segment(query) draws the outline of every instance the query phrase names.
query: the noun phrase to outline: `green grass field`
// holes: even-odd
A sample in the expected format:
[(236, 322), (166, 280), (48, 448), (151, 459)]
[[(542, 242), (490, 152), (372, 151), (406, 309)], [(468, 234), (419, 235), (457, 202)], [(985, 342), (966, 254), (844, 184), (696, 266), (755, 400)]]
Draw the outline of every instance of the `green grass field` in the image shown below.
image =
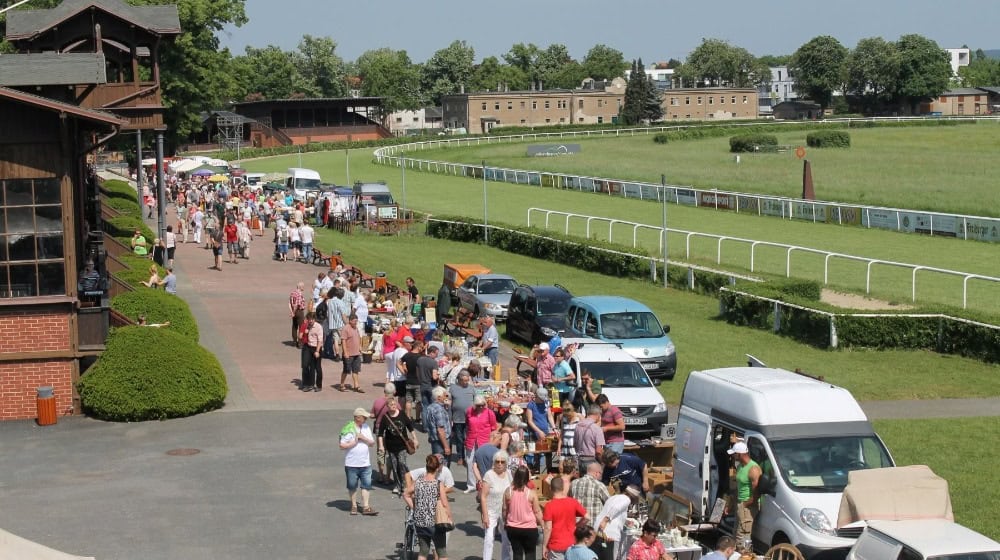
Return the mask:
[[(851, 149), (808, 149), (818, 199), (976, 215), (1000, 216), (1000, 198), (993, 178), (1000, 172), (1000, 159), (995, 157), (1000, 144), (1000, 121), (984, 121), (977, 124), (948, 127), (924, 127), (851, 129)], [(526, 156), (526, 143), (436, 149), (417, 152), (412, 157), (477, 164), (485, 159), (488, 165), (507, 168), (560, 172), (589, 176), (659, 183), (662, 173), (670, 184), (797, 197), (801, 194), (802, 163), (790, 152), (782, 154), (743, 155), (738, 166), (728, 148), (728, 137), (674, 142), (664, 145), (654, 143), (649, 135), (615, 138), (565, 139), (583, 146), (580, 155), (543, 158)], [(806, 131), (777, 134), (780, 145), (805, 146)]]
[(905, 420), (883, 420), (874, 422), (876, 430), (882, 437), (899, 465), (922, 464), (930, 466), (935, 473), (948, 480), (956, 522), (967, 526), (996, 540), (1000, 540), (1000, 513), (994, 505), (1000, 501), (1000, 486), (988, 481), (996, 479), (996, 452), (992, 448), (993, 442), (1000, 440), (1000, 418), (980, 418)]
[[(786, 243), (859, 256), (904, 262), (1000, 277), (1000, 245), (831, 225), (789, 221), (671, 205), (668, 210), (670, 228)], [(536, 207), (622, 219), (658, 226), (661, 222), (661, 207), (655, 203), (567, 191), (491, 182), (487, 184), (490, 220), (525, 225), (529, 208)], [(477, 180), (411, 171), (406, 171), (406, 207), (433, 214), (454, 214), (482, 217), (483, 182)], [(387, 181), (398, 202), (403, 200), (401, 169), (372, 164), (369, 150), (351, 151), (350, 180)], [(917, 275), (917, 302), (935, 302), (961, 306), (962, 282), (959, 278), (938, 277), (928, 271)], [(911, 272), (902, 269), (875, 267), (872, 272), (872, 294), (888, 301), (904, 303), (910, 302)], [(345, 152), (303, 153), (300, 165), (318, 170), (327, 182), (347, 183)], [(714, 265), (718, 251), (715, 241), (692, 240), (690, 257), (686, 256), (684, 235), (669, 235), (671, 259)], [(831, 261), (830, 285), (864, 293), (865, 264)], [(1000, 283), (969, 282), (969, 308), (1000, 315)], [(785, 250), (759, 248), (755, 260), (755, 270), (780, 275), (785, 273)], [(796, 252), (792, 261), (792, 275), (823, 280), (823, 258)], [(731, 242), (723, 245), (722, 266), (736, 271), (749, 268), (749, 249)], [(245, 162), (249, 171), (277, 172), (300, 164), (294, 155)], [(655, 233), (640, 234), (640, 244), (654, 253), (659, 252)], [(612, 235), (616, 242), (632, 241), (632, 227), (618, 226)], [(569, 233), (584, 235), (583, 222), (573, 221)], [(592, 230), (594, 237), (607, 239), (607, 226)], [(564, 232), (564, 223), (554, 219), (550, 225)]]

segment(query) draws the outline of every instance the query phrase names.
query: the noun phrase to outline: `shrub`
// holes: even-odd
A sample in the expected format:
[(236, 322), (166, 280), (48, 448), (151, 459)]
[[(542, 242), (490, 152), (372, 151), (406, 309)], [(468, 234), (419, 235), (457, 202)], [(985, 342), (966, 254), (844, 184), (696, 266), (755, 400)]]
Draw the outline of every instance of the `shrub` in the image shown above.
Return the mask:
[(810, 133), (806, 137), (807, 146), (821, 148), (831, 147), (829, 148), (849, 148), (851, 143), (850, 139), (850, 135), (847, 131), (839, 130), (824, 130)]
[(135, 217), (140, 217), (140, 208), (138, 203), (128, 198), (109, 197), (103, 202), (109, 207), (123, 214)]
[(121, 215), (104, 221), (106, 231), (113, 237), (117, 238), (127, 245), (128, 245), (136, 229), (140, 230), (147, 241), (147, 245), (151, 250), (153, 242), (156, 236), (153, 232), (139, 217), (127, 215)]
[(772, 134), (755, 133), (753, 134), (745, 134), (731, 137), (729, 141), (730, 145), (730, 152), (736, 153), (741, 152), (756, 152), (760, 146), (778, 146), (778, 141), (777, 136)]
[(134, 326), (117, 329), (110, 337), (105, 351), (77, 384), (84, 412), (94, 417), (114, 421), (139, 421), (183, 417), (223, 407), (227, 391), (226, 379), (220, 363), (212, 354), (181, 334), (171, 332), (172, 327), (156, 328)]
[(114, 179), (105, 181), (101, 184), (101, 188), (109, 198), (120, 198), (133, 201), (138, 205), (138, 197), (136, 189), (128, 184), (126, 181)]
[(154, 289), (138, 286), (135, 291), (119, 294), (111, 300), (111, 308), (134, 320), (141, 314), (145, 315), (150, 324), (170, 322), (169, 330), (184, 336), (192, 342), (197, 343), (199, 339), (199, 332), (197, 324), (186, 302), (177, 296), (169, 294), (160, 289)]
[(654, 135), (653, 139), (655, 143), (663, 144), (667, 144), (670, 140), (670, 136), (666, 133), (659, 133)]

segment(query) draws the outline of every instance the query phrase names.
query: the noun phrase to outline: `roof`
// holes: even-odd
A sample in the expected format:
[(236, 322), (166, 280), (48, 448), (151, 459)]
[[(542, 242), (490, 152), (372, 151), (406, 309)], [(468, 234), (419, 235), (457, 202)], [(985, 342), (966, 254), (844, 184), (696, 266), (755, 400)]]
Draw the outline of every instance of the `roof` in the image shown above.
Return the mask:
[(176, 5), (131, 6), (120, 0), (64, 0), (60, 5), (50, 9), (28, 10), (15, 10), (7, 13), (6, 36), (8, 40), (26, 39), (34, 37), (54, 27), (88, 9), (99, 9), (122, 19), (131, 24), (153, 33), (164, 35), (173, 35), (182, 33)]
[(237, 102), (232, 105), (235, 107), (240, 107), (271, 104), (289, 104), (312, 103), (347, 102), (358, 104), (359, 103), (382, 103), (383, 97), (339, 97), (337, 98), (297, 98), (262, 100)]
[(522, 286), (531, 289), (535, 294), (547, 296), (561, 296), (567, 298), (571, 298), (572, 294), (565, 288), (559, 285), (532, 285), (522, 284)]
[(256, 120), (230, 111), (214, 111), (210, 112), (202, 112), (199, 116), (202, 123), (204, 123), (210, 120), (221, 118), (228, 118), (235, 122), (244, 123), (252, 123), (257, 122)]
[(649, 307), (642, 303), (632, 299), (619, 296), (578, 296), (573, 298), (575, 303), (583, 304), (594, 308), (597, 313), (601, 314), (606, 313), (631, 311), (652, 312)]
[(128, 124), (128, 121), (106, 112), (92, 109), (88, 109), (13, 89), (0, 87), (0, 99), (5, 99), (54, 111), (73, 115), (81, 119), (103, 124), (120, 127)]
[(1000, 552), (1000, 543), (972, 530), (953, 522), (942, 519), (920, 519), (918, 520), (888, 521), (876, 520), (869, 522), (869, 527), (887, 535), (921, 553), (925, 559), (935, 556), (982, 552)]
[(590, 96), (603, 95), (613, 95), (620, 96), (624, 94), (617, 92), (609, 92), (601, 90), (575, 89), (547, 89), (545, 90), (527, 90), (505, 91), (487, 91), (477, 92), (455, 93), (445, 95), (444, 97), (463, 97), (468, 98), (489, 96), (487, 97), (502, 96), (535, 96), (558, 95), (586, 95)]
[(28, 53), (26, 54), (7, 54), (0, 56), (0, 86), (66, 85), (107, 84), (105, 58), (102, 53)]
[(973, 95), (982, 95), (983, 93), (982, 89), (974, 88), (953, 88), (955, 89), (948, 90), (940, 94), (940, 96), (950, 96)]
[(979, 87), (978, 89), (982, 90), (989, 93), (996, 94), (1000, 94), (1000, 87)]

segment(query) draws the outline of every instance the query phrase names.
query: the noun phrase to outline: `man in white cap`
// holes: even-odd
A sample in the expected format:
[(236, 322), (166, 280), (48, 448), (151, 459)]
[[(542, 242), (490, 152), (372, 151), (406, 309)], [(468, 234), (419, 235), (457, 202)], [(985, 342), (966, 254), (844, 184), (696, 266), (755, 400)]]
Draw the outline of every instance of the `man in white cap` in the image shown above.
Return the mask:
[[(367, 419), (371, 417), (371, 413), (360, 407), (354, 410), (352, 422), (348, 422), (342, 429), (340, 433), (340, 449), (345, 451), (344, 463), (348, 490), (350, 495), (351, 507), (350, 511), (351, 515), (357, 515), (359, 511), (363, 515), (373, 516), (379, 514), (369, 504), (372, 476), (370, 449), (376, 443), (371, 427), (367, 425)], [(361, 504), (356, 500), (359, 488), (361, 495)]]
[(736, 538), (738, 543), (751, 536), (754, 519), (759, 510), (758, 506), (759, 494), (758, 485), (762, 471), (759, 465), (750, 457), (747, 445), (744, 441), (739, 440), (726, 452), (734, 457), (736, 466), (737, 492), (737, 523)]
[(601, 510), (594, 519), (594, 528), (597, 532), (598, 538), (592, 547), (595, 551), (606, 547), (611, 549), (611, 554), (605, 557), (618, 558), (623, 534), (624, 525), (629, 509), (637, 503), (641, 496), (641, 491), (636, 485), (628, 485), (623, 492), (609, 497), (605, 502)]
[(553, 369), (555, 366), (555, 360), (550, 351), (549, 345), (545, 342), (541, 342), (534, 349), (532, 358), (535, 360), (536, 366), (536, 382), (539, 387), (547, 387), (553, 380)]

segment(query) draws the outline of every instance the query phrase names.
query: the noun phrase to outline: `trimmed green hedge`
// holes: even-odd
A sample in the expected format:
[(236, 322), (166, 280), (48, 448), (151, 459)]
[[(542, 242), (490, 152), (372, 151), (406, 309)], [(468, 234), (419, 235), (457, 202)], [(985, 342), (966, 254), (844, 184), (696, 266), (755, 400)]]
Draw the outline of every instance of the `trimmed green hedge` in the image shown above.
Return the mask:
[(132, 216), (140, 216), (140, 208), (137, 202), (124, 197), (108, 197), (104, 202), (107, 206), (124, 214)]
[(138, 205), (138, 197), (136, 189), (123, 180), (114, 179), (105, 181), (101, 184), (101, 188), (109, 198), (120, 198), (130, 200)]
[(134, 291), (123, 293), (111, 299), (111, 308), (135, 321), (140, 314), (144, 314), (150, 324), (170, 322), (169, 330), (175, 332), (184, 336), (196, 344), (199, 340), (199, 333), (198, 326), (186, 302), (175, 295), (168, 294), (161, 289), (153, 289), (140, 286)]
[(846, 131), (842, 130), (824, 130), (811, 133), (806, 136), (806, 142), (809, 147), (822, 148), (849, 148), (851, 144), (850, 134)]
[(77, 385), (84, 411), (89, 415), (101, 419), (115, 421), (133, 421), (158, 420), (188, 416), (223, 407), (228, 388), (223, 370), (215, 356), (186, 337), (172, 331), (173, 327), (159, 328), (133, 326), (117, 329), (109, 340), (105, 352), (80, 380)]
[(130, 215), (121, 215), (104, 221), (106, 231), (112, 236), (129, 245), (132, 237), (137, 228), (141, 231), (147, 242), (147, 246), (151, 252), (153, 243), (156, 235), (140, 218)]
[[(650, 274), (650, 256), (641, 249), (626, 247), (595, 240), (588, 240), (582, 244), (580, 239), (535, 228), (525, 228), (499, 223), (490, 223), (489, 246), (528, 257), (539, 258), (609, 275), (636, 278), (648, 278)], [(427, 224), (427, 236), (463, 242), (483, 243), (483, 226), (464, 217), (452, 216), (437, 216)], [(618, 254), (600, 250), (615, 251), (628, 254)]]
[[(967, 310), (961, 310), (939, 306), (926, 306), (919, 309), (878, 311), (878, 317), (858, 315), (872, 315), (871, 310), (853, 310), (837, 307), (812, 299), (809, 294), (813, 289), (804, 284), (791, 288), (772, 283), (758, 284), (740, 282), (736, 289), (753, 295), (777, 300), (804, 307), (808, 309), (781, 308), (782, 319), (777, 333), (824, 349), (831, 345), (830, 317), (815, 311), (837, 314), (834, 320), (839, 348), (900, 349), (923, 349), (949, 354), (955, 354), (991, 363), (1000, 363), (1000, 330), (966, 322), (961, 319), (992, 325), (1000, 323), (995, 317)], [(722, 318), (732, 324), (774, 331), (774, 303), (723, 290), (719, 293)]]
[(743, 152), (756, 152), (760, 146), (778, 146), (778, 141), (777, 136), (772, 134), (756, 133), (751, 134), (746, 134), (730, 137), (729, 141), (730, 147), (730, 152), (736, 153)]

